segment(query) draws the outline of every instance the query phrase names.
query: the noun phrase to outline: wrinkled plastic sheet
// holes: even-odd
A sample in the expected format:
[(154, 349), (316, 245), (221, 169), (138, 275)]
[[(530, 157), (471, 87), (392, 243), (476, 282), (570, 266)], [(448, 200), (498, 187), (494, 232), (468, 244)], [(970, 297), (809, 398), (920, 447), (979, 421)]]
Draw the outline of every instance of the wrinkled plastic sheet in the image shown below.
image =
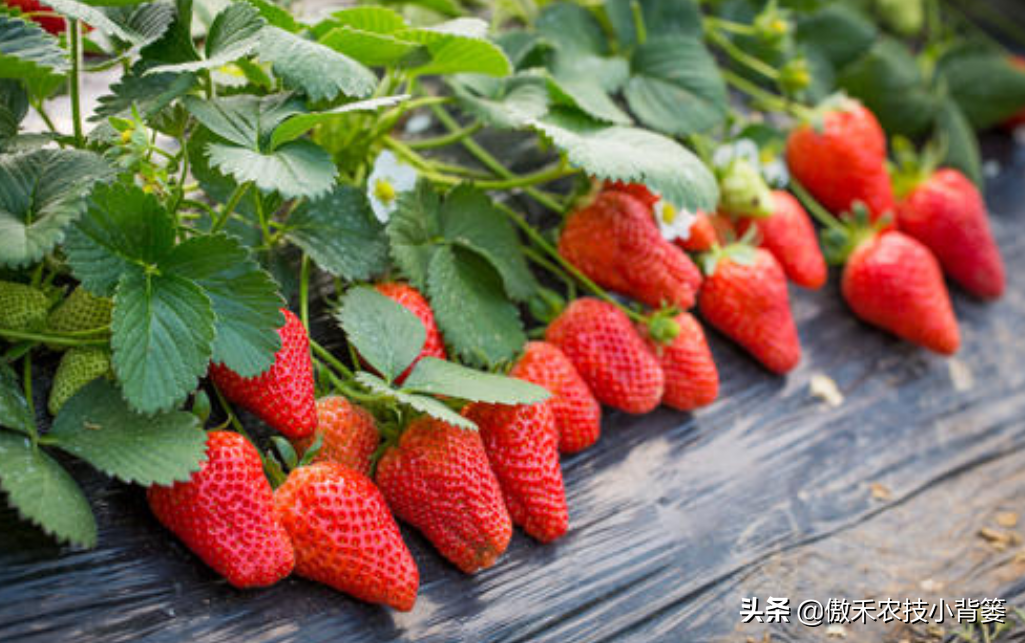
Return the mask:
[[(770, 633), (773, 641), (822, 641), (826, 631), (797, 624), (739, 624), (742, 597), (789, 597), (792, 605), (809, 600), (997, 597), (1025, 606), (1024, 564), (1015, 558), (1020, 545), (1001, 550), (979, 535), (1000, 511), (1025, 512), (1025, 280), (1025, 153), (1005, 138), (987, 140), (987, 157), (1005, 165), (987, 192), (993, 224), (1009, 268), (1010, 292), (996, 304), (981, 304), (954, 290), (954, 299), (963, 334), (963, 349), (953, 361), (927, 354), (859, 323), (843, 308), (835, 276), (822, 292), (791, 291), (805, 356), (800, 368), (786, 378), (770, 376), (714, 332), (710, 342), (722, 375), (722, 398), (713, 406), (694, 415), (661, 410), (641, 418), (608, 413), (598, 446), (563, 461), (572, 530), (558, 543), (541, 547), (518, 532), (499, 566), (467, 577), (442, 560), (416, 532), (402, 528), (421, 570), (422, 585), (415, 611), (405, 615), (361, 603), (312, 582), (293, 577), (268, 590), (237, 592), (207, 569), (150, 516), (142, 493), (72, 464), (97, 512), (101, 533), (97, 550), (77, 551), (55, 547), (41, 533), (18, 522), (10, 510), (0, 510), (0, 641), (180, 641), (261, 643), (275, 641), (743, 641)], [(912, 640), (916, 631), (878, 623), (846, 626), (846, 641)], [(809, 382), (815, 373), (831, 376), (846, 399), (835, 409), (809, 393)], [(319, 332), (325, 342), (338, 342), (337, 331), (322, 323)]]

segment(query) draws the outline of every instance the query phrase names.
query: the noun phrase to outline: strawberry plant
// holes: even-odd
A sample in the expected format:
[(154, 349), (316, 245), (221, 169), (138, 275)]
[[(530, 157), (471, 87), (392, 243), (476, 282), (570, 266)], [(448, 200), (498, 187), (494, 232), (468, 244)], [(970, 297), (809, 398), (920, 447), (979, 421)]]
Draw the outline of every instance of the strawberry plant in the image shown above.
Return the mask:
[[(90, 504), (66, 466), (71, 457), (146, 491), (157, 518), (236, 587), (267, 586), (292, 570), (368, 601), (411, 609), (420, 577), (391, 515), (420, 529), (446, 559), (468, 573), (497, 563), (516, 524), (544, 543), (573, 528), (557, 456), (586, 449), (600, 438), (601, 403), (635, 414), (663, 405), (689, 411), (717, 400), (719, 377), (701, 322), (711, 324), (776, 374), (794, 369), (802, 355), (786, 282), (819, 289), (828, 277), (812, 218), (820, 225), (828, 259), (844, 263), (842, 294), (860, 318), (943, 354), (957, 350), (959, 338), (943, 272), (987, 300), (1004, 292), (1004, 271), (978, 190), (983, 178), (975, 131), (1013, 119), (1025, 105), (1025, 71), (968, 16), (941, 3), (639, 0), (462, 3), (453, 1), (361, 3), (312, 19), (271, 1), (9, 0), (0, 13), (0, 490), (21, 516), (65, 544), (94, 547), (99, 532)], [(117, 75), (88, 111), (84, 80), (99, 71)], [(927, 167), (909, 162), (914, 143), (929, 151)], [(237, 490), (221, 483), (228, 474), (245, 479)]]

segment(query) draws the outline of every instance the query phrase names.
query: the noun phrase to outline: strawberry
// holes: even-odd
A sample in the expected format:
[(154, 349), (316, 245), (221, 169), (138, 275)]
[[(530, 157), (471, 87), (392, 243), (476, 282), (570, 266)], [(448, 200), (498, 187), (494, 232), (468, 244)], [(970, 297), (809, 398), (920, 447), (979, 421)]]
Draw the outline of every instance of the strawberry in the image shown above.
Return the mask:
[(622, 181), (605, 181), (601, 191), (620, 192), (630, 195), (644, 203), (648, 207), (653, 207), (661, 200), (659, 196), (651, 192), (644, 184), (634, 183), (626, 183)]
[(600, 285), (655, 307), (667, 304), (687, 309), (693, 306), (701, 280), (700, 272), (683, 251), (662, 238), (650, 207), (643, 202), (623, 192), (602, 192), (588, 205), (570, 214), (559, 240), (559, 252), (568, 261)]
[(380, 491), (366, 475), (337, 463), (323, 462), (297, 468), (290, 473), (285, 483), (274, 492), (274, 507), (277, 518), (289, 534), (295, 554), (295, 570), (300, 576), (323, 583), (364, 601), (388, 605), (401, 611), (413, 609), (419, 584), (419, 572)]
[(738, 230), (743, 236), (752, 226), (757, 228), (760, 246), (770, 251), (780, 264), (789, 279), (799, 286), (816, 290), (825, 284), (827, 277), (827, 267), (821, 251), (815, 229), (808, 214), (798, 200), (788, 192), (776, 189), (772, 194), (774, 207), (772, 215), (767, 218), (739, 220)]
[(275, 362), (268, 371), (255, 377), (244, 378), (222, 364), (212, 364), (210, 370), (212, 380), (228, 399), (250, 410), (272, 427), (291, 439), (298, 439), (312, 435), (317, 425), (317, 415), (314, 394), (312, 363), (309, 351), (309, 340), (302, 322), (292, 312), (282, 309), (286, 324), (278, 331), (283, 345), (275, 356)]
[(897, 230), (870, 235), (854, 245), (843, 272), (841, 285), (843, 296), (854, 313), (862, 320), (885, 329), (906, 340), (942, 354), (954, 354), (960, 345), (959, 330), (939, 264), (929, 249), (913, 238)]
[(549, 342), (536, 341), (527, 343), (524, 353), (510, 371), (510, 376), (528, 381), (543, 387), (552, 392), (552, 397), (545, 402), (550, 406), (559, 437), (559, 451), (567, 454), (574, 453), (593, 445), (600, 436), (601, 420), (601, 407), (583, 379), (572, 363), (559, 348)]
[(491, 466), (499, 482), (513, 524), (522, 526), (525, 532), (541, 542), (550, 542), (564, 535), (568, 528), (568, 513), (562, 475), (559, 462), (558, 433), (552, 411), (547, 402), (530, 405), (507, 405), (476, 403), (469, 405), (464, 411), (464, 415), (477, 424)]
[(148, 502), (155, 516), (209, 566), (238, 588), (269, 586), (289, 575), (294, 565), (293, 549), (286, 531), (275, 517), (272, 489), (264, 474), (259, 453), (250, 442), (237, 433), (214, 431), (208, 434), (206, 460), (188, 482), (176, 482), (170, 486), (152, 485), (147, 492)]
[(741, 244), (732, 244), (705, 257), (709, 273), (699, 299), (699, 309), (706, 321), (742, 346), (756, 359), (772, 372), (783, 374), (795, 368), (800, 360), (801, 351), (796, 328), (790, 309), (786, 278), (782, 268), (769, 251)]
[(1005, 286), (1004, 265), (990, 229), (985, 203), (976, 186), (961, 173), (953, 169), (941, 169), (933, 173), (911, 190), (897, 205), (897, 222), (900, 230), (919, 241), (933, 252), (946, 274), (972, 294), (983, 299), (993, 299), (1002, 296)]
[(686, 240), (678, 239), (675, 241), (676, 245), (689, 252), (704, 252), (710, 250), (715, 244), (720, 242), (715, 224), (712, 218), (706, 213), (699, 210), (696, 214), (696, 218), (690, 229), (690, 235)]
[[(379, 443), (379, 435), (372, 415), (365, 409), (340, 396), (327, 396), (316, 401), (317, 420), (317, 433), (323, 435), (320, 449), (313, 459), (314, 462), (324, 461), (337, 463), (366, 475), (370, 475), (371, 467), (371, 458)], [(293, 444), (301, 455), (314, 443), (315, 436), (296, 439)]]
[(804, 123), (790, 133), (787, 144), (786, 157), (791, 174), (820, 202), (829, 210), (836, 213), (849, 211), (857, 200), (867, 205), (874, 221), (894, 208), (893, 193), (886, 166), (887, 154), (885, 135), (876, 117), (857, 101), (845, 98), (838, 102), (829, 101), (818, 109), (815, 123)]
[(49, 315), (46, 326), (48, 330), (60, 333), (87, 331), (105, 327), (110, 324), (113, 301), (107, 298), (97, 297), (88, 292), (84, 287), (78, 285)]
[(571, 303), (546, 331), (546, 340), (561, 349), (576, 368), (598, 401), (629, 413), (640, 414), (646, 413), (657, 407), (664, 391), (664, 375), (657, 361), (649, 351), (625, 314), (613, 304), (591, 298), (581, 298)]
[(399, 518), (419, 529), (442, 555), (467, 574), (492, 566), (508, 547), (512, 531), (510, 516), (504, 504), (500, 486), (490, 466), (480, 435), (476, 431), (466, 430), (427, 416), (412, 421), (395, 444), (387, 449), (377, 465), (376, 480), (390, 507)]
[(701, 326), (693, 315), (683, 312), (673, 317), (677, 333), (669, 343), (661, 343), (651, 337), (649, 328), (642, 324), (638, 329), (645, 338), (649, 348), (657, 358), (665, 375), (665, 389), (661, 403), (678, 410), (687, 411), (711, 404), (718, 397), (719, 383), (718, 372)]
[(64, 33), (66, 29), (66, 23), (64, 18), (56, 13), (48, 6), (41, 3), (37, 0), (4, 0), (5, 4), (10, 7), (19, 9), (23, 13), (28, 14), (45, 13), (53, 15), (34, 15), (28, 18), (39, 25), (49, 33), (58, 36)]
[(99, 347), (75, 347), (67, 351), (62, 357), (54, 377), (48, 400), (48, 409), (51, 414), (56, 416), (67, 400), (87, 384), (100, 377), (109, 376), (111, 368), (109, 351), (105, 348)]
[(50, 300), (43, 291), (24, 284), (12, 282), (0, 281), (0, 328), (21, 331), (36, 331), (44, 328), (50, 304)]
[(392, 282), (388, 282), (375, 285), (377, 291), (400, 304), (416, 315), (424, 325), (426, 332), (426, 340), (420, 354), (409, 367), (395, 380), (400, 384), (420, 359), (424, 357), (434, 357), (447, 360), (447, 356), (441, 335), (437, 327), (433, 313), (427, 301), (420, 292), (407, 284)]

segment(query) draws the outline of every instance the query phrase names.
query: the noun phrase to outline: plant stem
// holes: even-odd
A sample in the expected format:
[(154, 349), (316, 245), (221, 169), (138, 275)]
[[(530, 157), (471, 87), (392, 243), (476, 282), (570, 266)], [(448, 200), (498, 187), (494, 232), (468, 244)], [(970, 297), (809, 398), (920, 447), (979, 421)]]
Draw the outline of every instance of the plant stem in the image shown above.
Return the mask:
[(707, 28), (705, 32), (709, 40), (721, 49), (735, 61), (770, 80), (776, 81), (779, 77), (778, 70), (761, 60), (749, 54), (738, 47), (727, 37), (720, 33), (712, 22), (705, 22)]
[[(258, 445), (248, 434), (246, 430), (237, 417), (233, 409), (217, 385), (210, 382), (213, 388), (216, 396), (229, 421), (238, 433), (240, 434), (258, 450)], [(264, 458), (261, 453), (261, 460)]]
[(812, 117), (810, 110), (798, 104), (789, 102), (777, 95), (760, 87), (754, 83), (729, 70), (722, 69), (721, 72), (727, 83), (743, 93), (764, 104), (768, 109), (778, 112), (791, 114), (800, 119), (808, 120)]
[(754, 25), (747, 24), (712, 16), (704, 16), (704, 22), (719, 30), (742, 35), (754, 35), (757, 31)]
[(99, 346), (103, 346), (108, 344), (108, 339), (104, 338), (87, 338), (79, 339), (63, 335), (52, 335), (26, 332), (7, 329), (0, 329), (0, 336), (6, 339), (10, 339), (43, 343), (64, 347)]
[(232, 212), (233, 212), (244, 195), (250, 184), (248, 181), (237, 186), (218, 216), (213, 222), (210, 230), (210, 234), (218, 232), (223, 228)]
[(32, 106), (43, 121), (49, 131), (55, 135), (60, 136), (60, 134), (51, 118), (47, 112), (42, 101), (36, 102), (32, 100)]
[(828, 228), (840, 230), (844, 230), (845, 226), (833, 215), (826, 210), (804, 187), (797, 179), (791, 177), (790, 182), (791, 189), (798, 197), (802, 202), (808, 211), (819, 223)]
[(262, 237), (265, 246), (270, 250), (270, 238), (271, 236), (267, 218), (265, 213), (263, 201), (259, 193), (256, 193), (254, 201), (255, 201), (259, 224), (261, 229)]
[(340, 373), (346, 377), (351, 379), (354, 375), (352, 370), (347, 367), (331, 353), (314, 340), (310, 339), (310, 345), (313, 352), (322, 360), (334, 368)]
[(578, 173), (577, 169), (570, 167), (564, 162), (559, 162), (536, 172), (502, 180), (476, 180), (472, 182), (477, 188), (492, 190), (506, 190), (529, 187), (535, 185), (546, 183)]
[(29, 409), (29, 428), (31, 432), (30, 438), (33, 444), (33, 449), (38, 445), (38, 428), (36, 424), (36, 412), (33, 394), (32, 379), (32, 366), (31, 351), (24, 356), (23, 371), (23, 382), (24, 392)]
[(303, 253), (301, 261), (300, 278), (300, 319), (308, 334), (309, 334), (309, 304), (308, 297), (310, 273), (310, 261), (308, 255)]
[(80, 72), (82, 65), (81, 26), (80, 21), (76, 19), (70, 19), (68, 25), (69, 41), (72, 66), (71, 72), (69, 77), (70, 85), (69, 89), (75, 140), (77, 146), (81, 147), (84, 141), (82, 121), (80, 87)]
[(474, 134), (483, 128), (483, 123), (477, 122), (465, 127), (451, 131), (447, 134), (431, 138), (422, 139), (413, 141), (408, 141), (407, 144), (411, 149), (417, 150), (432, 149), (447, 146), (460, 141)]

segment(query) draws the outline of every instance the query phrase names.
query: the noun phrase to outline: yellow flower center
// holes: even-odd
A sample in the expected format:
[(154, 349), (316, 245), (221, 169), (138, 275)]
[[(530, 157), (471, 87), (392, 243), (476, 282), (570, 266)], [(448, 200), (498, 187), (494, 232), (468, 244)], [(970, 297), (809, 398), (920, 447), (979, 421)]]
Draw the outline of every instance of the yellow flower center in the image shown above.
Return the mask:
[(678, 213), (676, 209), (671, 204), (663, 203), (661, 207), (661, 217), (664, 223), (669, 224), (673, 223)]
[(396, 199), (396, 191), (393, 185), (386, 179), (378, 179), (374, 186), (374, 196), (380, 201), (385, 204), (389, 204)]

